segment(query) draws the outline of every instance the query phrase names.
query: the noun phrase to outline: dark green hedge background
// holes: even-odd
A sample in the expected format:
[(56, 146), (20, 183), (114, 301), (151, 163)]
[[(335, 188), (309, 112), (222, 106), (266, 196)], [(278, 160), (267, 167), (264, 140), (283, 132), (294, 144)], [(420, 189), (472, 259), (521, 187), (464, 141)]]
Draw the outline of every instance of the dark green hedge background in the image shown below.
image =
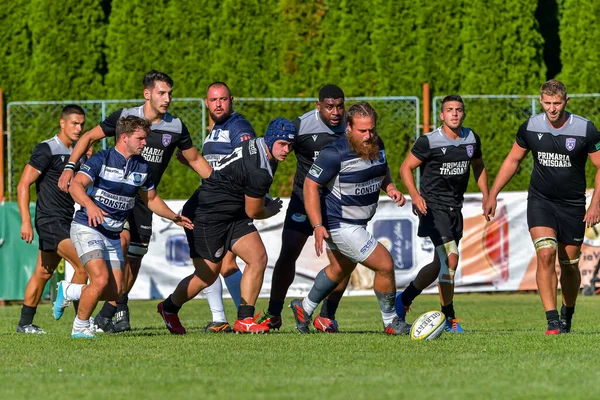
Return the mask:
[[(557, 77), (567, 84), (571, 93), (600, 93), (600, 32), (596, 29), (600, 14), (600, 3), (593, 0), (490, 0), (485, 2), (458, 0), (371, 0), (310, 1), (292, 0), (220, 0), (7, 0), (0, 9), (0, 86), (5, 92), (5, 101), (88, 99), (122, 99), (141, 98), (141, 76), (150, 69), (164, 70), (175, 79), (175, 97), (203, 97), (208, 84), (217, 80), (227, 81), (236, 97), (315, 97), (320, 86), (330, 82), (339, 84), (348, 96), (421, 96), (423, 82), (430, 82), (433, 96), (451, 93), (468, 94), (536, 94), (545, 79)], [(480, 131), (492, 179), (511, 145), (518, 125), (525, 119), (500, 103), (469, 112), (466, 126), (475, 126), (483, 119), (496, 125), (494, 132)], [(188, 182), (196, 178), (173, 162), (160, 191), (165, 198), (185, 198), (192, 190)], [(288, 194), (293, 162), (289, 162), (277, 178), (273, 194)], [(391, 141), (406, 137), (406, 143), (393, 143), (401, 154), (389, 155), (400, 161), (409, 145), (410, 132), (399, 132)], [(509, 189), (526, 189), (526, 177), (516, 181)], [(591, 108), (580, 111), (584, 116), (593, 120), (598, 111)], [(19, 148), (26, 159), (31, 148)], [(243, 111), (251, 122), (259, 117)], [(255, 124), (258, 132), (264, 128), (261, 120)]]

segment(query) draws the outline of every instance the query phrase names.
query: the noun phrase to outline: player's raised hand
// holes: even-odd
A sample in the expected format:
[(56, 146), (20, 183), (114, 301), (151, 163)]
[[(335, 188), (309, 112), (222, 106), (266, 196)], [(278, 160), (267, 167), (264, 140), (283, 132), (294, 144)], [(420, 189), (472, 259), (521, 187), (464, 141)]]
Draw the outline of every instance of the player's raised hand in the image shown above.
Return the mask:
[(427, 215), (427, 205), (425, 199), (423, 199), (421, 195), (417, 195), (412, 197), (413, 214), (417, 215), (419, 214), (423, 215)]
[(323, 225), (320, 225), (314, 228), (314, 232), (315, 248), (317, 257), (321, 255), (323, 252), (323, 243), (324, 239), (329, 237), (328, 233), (326, 229)]
[(86, 212), (88, 215), (88, 225), (96, 227), (97, 226), (103, 224), (105, 215), (106, 217), (109, 214), (94, 204), (91, 204), (86, 207)]
[(69, 186), (72, 179), (74, 175), (74, 171), (69, 169), (64, 169), (58, 181), (58, 186), (60, 190), (66, 193), (69, 191)]
[(29, 221), (22, 223), (21, 230), (21, 239), (25, 241), (29, 244), (32, 243), (34, 236), (33, 228), (30, 221)]
[(175, 215), (172, 221), (176, 224), (185, 228), (188, 229), (192, 230), (194, 226), (191, 220), (188, 218), (179, 214), (175, 214)]
[(404, 196), (399, 190), (395, 189), (390, 189), (387, 193), (390, 198), (396, 203), (398, 207), (401, 207), (405, 205), (406, 201), (405, 197)]

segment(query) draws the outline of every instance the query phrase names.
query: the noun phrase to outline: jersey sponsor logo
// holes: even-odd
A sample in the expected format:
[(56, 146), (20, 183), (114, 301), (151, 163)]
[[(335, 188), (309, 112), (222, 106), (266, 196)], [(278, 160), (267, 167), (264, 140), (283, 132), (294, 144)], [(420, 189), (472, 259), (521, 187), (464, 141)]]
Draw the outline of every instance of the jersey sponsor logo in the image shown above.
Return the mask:
[(171, 142), (172, 140), (172, 135), (170, 134), (163, 134), (162, 137), (162, 142), (163, 146), (167, 147)]
[(90, 171), (91, 169), (89, 165), (85, 164), (81, 166), (81, 169), (86, 171)]
[(215, 257), (218, 258), (222, 256), (220, 255), (222, 255), (224, 251), (224, 247), (222, 245), (222, 247), (218, 249), (215, 253)]
[(301, 223), (305, 222), (307, 220), (307, 216), (305, 214), (295, 213), (291, 217), (294, 222)]
[(320, 176), (323, 171), (323, 169), (315, 164), (313, 164), (309, 170), (308, 173), (314, 177), (317, 178)]
[(537, 155), (538, 161), (541, 166), (552, 167), (567, 168), (572, 166), (569, 155), (545, 152), (538, 152)]
[(567, 138), (565, 144), (566, 148), (568, 151), (572, 151), (575, 148), (576, 142), (575, 138)]
[(474, 151), (473, 145), (467, 145), (466, 147), (466, 151), (469, 158), (473, 157)]
[(106, 191), (99, 188), (95, 193), (94, 198), (97, 202), (107, 206), (113, 209), (118, 210), (125, 211), (133, 208), (135, 199), (131, 197), (117, 195)]
[(447, 150), (445, 147), (441, 149), (444, 155), (446, 154), (446, 150)]
[(538, 140), (541, 140), (542, 136), (543, 138), (543, 133), (538, 133), (537, 136), (538, 136)]
[(356, 183), (354, 189), (354, 195), (365, 195), (378, 192), (381, 187), (381, 180), (378, 178), (374, 179), (365, 182)]
[(375, 239), (372, 236), (365, 245), (360, 249), (360, 253), (363, 254), (364, 254), (371, 248), (373, 244)]
[[(313, 163), (316, 160), (320, 152), (321, 151), (314, 151), (313, 159)], [(600, 145), (600, 142), (599, 143)]]
[(318, 137), (318, 135), (314, 134), (316, 135), (313, 135), (311, 136), (313, 140), (313, 142), (317, 142), (316, 141)]
[[(151, 147), (146, 146), (143, 150), (142, 155), (145, 160), (150, 163), (162, 163), (164, 151), (164, 149), (159, 149)], [(167, 135), (163, 135), (163, 145), (164, 143), (164, 136), (166, 136)]]
[(468, 172), (469, 165), (469, 161), (459, 161), (457, 162), (453, 162), (443, 163), (440, 169), (440, 175), (454, 176), (455, 175), (462, 175)]

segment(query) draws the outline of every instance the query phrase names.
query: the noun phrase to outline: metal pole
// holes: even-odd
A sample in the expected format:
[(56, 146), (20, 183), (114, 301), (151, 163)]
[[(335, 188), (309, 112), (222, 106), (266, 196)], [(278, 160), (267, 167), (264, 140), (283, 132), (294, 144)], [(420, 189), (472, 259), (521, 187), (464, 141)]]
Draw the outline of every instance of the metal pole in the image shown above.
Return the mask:
[(423, 83), (423, 133), (427, 133), (431, 131), (431, 125), (430, 123), (431, 119), (431, 115), (430, 111), (431, 105), (430, 90), (428, 82)]

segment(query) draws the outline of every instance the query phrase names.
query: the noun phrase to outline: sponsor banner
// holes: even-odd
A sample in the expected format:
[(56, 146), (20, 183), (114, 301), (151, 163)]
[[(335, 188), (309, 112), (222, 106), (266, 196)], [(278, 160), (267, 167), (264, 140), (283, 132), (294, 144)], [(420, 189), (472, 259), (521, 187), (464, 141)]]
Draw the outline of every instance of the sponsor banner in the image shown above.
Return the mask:
[[(463, 209), (464, 223), (464, 233), (459, 248), (461, 257), (455, 280), (456, 292), (536, 290), (535, 274), (536, 270), (536, 260), (534, 248), (529, 235), (526, 216), (527, 192), (506, 192), (499, 195), (496, 217), (489, 223), (482, 217), (481, 196), (474, 194), (466, 195)], [(153, 235), (135, 286), (130, 294), (131, 299), (164, 298), (172, 293), (179, 281), (194, 271), (183, 229), (171, 222), (155, 216), (153, 220)], [(410, 199), (404, 207), (398, 208), (388, 197), (381, 197), (378, 210), (367, 228), (390, 252), (394, 260), (396, 280), (399, 289), (406, 287), (415, 277), (419, 270), (433, 259), (435, 249), (431, 241), (417, 236), (418, 217), (413, 214)], [(283, 199), (283, 208), (279, 214), (267, 220), (255, 221), (255, 225), (260, 233), (268, 255), (268, 264), (260, 297), (269, 297), (273, 267), (281, 250), (281, 236), (285, 213), (289, 199)], [(316, 256), (312, 236), (307, 242), (296, 264), (296, 278), (289, 291), (288, 296), (301, 296), (306, 295), (316, 274), (328, 264), (326, 255)], [(600, 227), (587, 230), (580, 261), (580, 268), (582, 272), (582, 286), (587, 285), (600, 258)], [(372, 294), (373, 273), (360, 265), (352, 278), (348, 294)], [(166, 201), (173, 210), (181, 210), (185, 201)], [(426, 292), (438, 292), (435, 283)], [(306, 217), (300, 214), (292, 216), (298, 221)], [(238, 258), (238, 264), (243, 271), (244, 262)]]

